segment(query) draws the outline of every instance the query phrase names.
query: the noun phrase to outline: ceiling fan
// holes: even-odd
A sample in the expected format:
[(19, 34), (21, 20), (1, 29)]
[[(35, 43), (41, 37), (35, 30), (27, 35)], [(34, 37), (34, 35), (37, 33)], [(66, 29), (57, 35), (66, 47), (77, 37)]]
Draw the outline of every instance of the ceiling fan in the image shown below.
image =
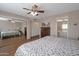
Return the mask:
[(38, 5), (34, 4), (32, 7), (32, 9), (24, 8), (22, 9), (30, 11), (26, 14), (32, 14), (34, 16), (38, 16), (38, 13), (44, 13), (44, 10), (40, 10), (38, 9)]

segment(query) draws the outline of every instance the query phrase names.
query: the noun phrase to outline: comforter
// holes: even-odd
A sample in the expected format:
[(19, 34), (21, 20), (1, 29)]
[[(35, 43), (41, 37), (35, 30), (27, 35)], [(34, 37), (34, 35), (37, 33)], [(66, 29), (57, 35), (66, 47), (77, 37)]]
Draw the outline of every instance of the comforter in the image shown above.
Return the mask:
[(22, 44), (16, 51), (15, 56), (75, 56), (79, 55), (79, 41), (77, 40), (67, 39), (54, 37), (52, 36), (46, 36), (48, 37), (41, 38), (37, 40), (30, 42)]

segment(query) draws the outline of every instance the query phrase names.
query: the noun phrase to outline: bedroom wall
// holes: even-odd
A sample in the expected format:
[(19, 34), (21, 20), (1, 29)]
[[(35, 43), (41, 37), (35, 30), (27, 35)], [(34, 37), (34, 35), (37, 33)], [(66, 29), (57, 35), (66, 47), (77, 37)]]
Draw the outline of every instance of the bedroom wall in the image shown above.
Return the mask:
[[(26, 18), (26, 17), (20, 16), (21, 15), (13, 14), (13, 13), (5, 12), (5, 11), (0, 10), (0, 17), (8, 17), (8, 18), (20, 19), (20, 20), (23, 19), (23, 20), (28, 20), (29, 18), (28, 17)], [(21, 27), (21, 30), (24, 33), (24, 27), (27, 27), (27, 24), (24, 24), (28, 22), (24, 22), (24, 23), (17, 24), (18, 26), (17, 26), (13, 24), (11, 26), (9, 25), (10, 27), (12, 27), (14, 30), (16, 27)], [(5, 28), (6, 29), (6, 27)], [(7, 23), (6, 23), (7, 24)], [(8, 27), (8, 26), (7, 26)], [(13, 27), (12, 27), (13, 26)], [(15, 28), (14, 27), (15, 27)]]
[[(54, 16), (52, 15), (53, 16), (45, 17), (45, 18), (42, 18), (42, 20), (39, 20), (43, 22), (49, 22), (50, 23), (50, 28), (52, 29), (50, 30), (51, 32), (50, 33), (51, 35), (56, 36), (57, 35), (57, 31), (56, 31), (57, 29), (56, 29), (56, 18), (58, 18), (58, 17), (64, 17), (64, 16), (68, 16), (69, 17), (69, 29), (68, 29), (68, 36), (69, 38), (76, 39), (79, 37), (79, 11), (72, 11), (73, 12), (63, 13), (63, 14), (56, 15)], [(1, 23), (0, 23), (0, 32), (2, 30), (2, 27), (4, 29), (4, 32), (6, 30), (6, 27), (9, 27), (7, 29), (9, 28), (9, 29), (12, 29), (12, 28), (14, 29), (18, 27), (15, 24), (11, 24), (9, 23), (7, 24), (7, 23), (5, 23), (6, 24), (6, 26), (5, 25), (1, 25), (4, 24), (4, 22), (2, 22), (0, 21)], [(12, 14), (7, 12), (0, 11), (0, 16), (3, 16), (4, 15), (4, 16), (8, 16), (8, 17), (22, 18), (22, 19), (27, 19), (23, 17), (15, 14)], [(27, 29), (27, 34), (29, 39), (31, 37), (31, 25), (29, 21), (27, 21), (27, 23), (28, 25), (25, 26), (29, 29)], [(35, 28), (32, 30), (32, 37), (35, 30), (34, 30)], [(74, 25), (74, 24), (77, 24), (77, 25)], [(28, 20), (28, 17), (27, 20)], [(8, 26), (7, 26), (8, 25)], [(34, 25), (33, 25), (34, 26)], [(30, 26), (30, 27), (29, 27)], [(37, 26), (36, 26), (37, 27)], [(37, 32), (37, 31), (36, 32)], [(34, 35), (35, 35), (35, 34)]]
[(39, 35), (40, 31), (40, 23), (37, 21), (32, 21), (31, 24), (31, 35), (32, 37), (35, 36)]
[(42, 18), (44, 19), (40, 20), (40, 22), (45, 23), (50, 23), (50, 35), (56, 36), (56, 21), (54, 17), (52, 16), (53, 17)]
[[(68, 16), (69, 18), (68, 31), (68, 38), (75, 39), (77, 39), (79, 36), (79, 11), (74, 11), (66, 13), (65, 13), (53, 16), (48, 17), (42, 20), (49, 22), (46, 20), (49, 20), (51, 29), (51, 35), (57, 36), (55, 35), (57, 35), (57, 31), (55, 30), (57, 30), (56, 25), (56, 18), (61, 17), (63, 17)], [(73, 25), (76, 24), (78, 25)]]
[(21, 28), (21, 24), (17, 23), (12, 23), (8, 21), (4, 21), (0, 20), (0, 31), (9, 31), (16, 30), (20, 28)]

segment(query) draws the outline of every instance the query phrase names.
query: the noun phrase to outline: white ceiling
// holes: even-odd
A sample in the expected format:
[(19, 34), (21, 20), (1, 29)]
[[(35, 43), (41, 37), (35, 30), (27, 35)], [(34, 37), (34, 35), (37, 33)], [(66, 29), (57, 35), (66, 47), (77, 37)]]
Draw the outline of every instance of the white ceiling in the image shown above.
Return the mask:
[(26, 13), (30, 11), (26, 11), (21, 8), (25, 8), (23, 7), (31, 9), (31, 5), (32, 7), (33, 3), (0, 3), (0, 10), (1, 10), (12, 13), (26, 17), (34, 18), (38, 18), (39, 19), (43, 17), (47, 17), (53, 15), (55, 15), (63, 13), (72, 11), (79, 10), (79, 3), (35, 3), (39, 5), (37, 6), (40, 6), (40, 9), (42, 9), (46, 12), (43, 14), (40, 13), (39, 16), (33, 16), (29, 14), (29, 15)]

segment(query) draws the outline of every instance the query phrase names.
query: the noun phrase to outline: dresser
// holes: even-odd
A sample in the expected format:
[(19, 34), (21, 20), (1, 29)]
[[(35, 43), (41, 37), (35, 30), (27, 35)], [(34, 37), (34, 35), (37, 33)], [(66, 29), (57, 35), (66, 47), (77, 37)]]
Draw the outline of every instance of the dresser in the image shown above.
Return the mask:
[(41, 27), (41, 37), (49, 36), (50, 34), (50, 27)]

